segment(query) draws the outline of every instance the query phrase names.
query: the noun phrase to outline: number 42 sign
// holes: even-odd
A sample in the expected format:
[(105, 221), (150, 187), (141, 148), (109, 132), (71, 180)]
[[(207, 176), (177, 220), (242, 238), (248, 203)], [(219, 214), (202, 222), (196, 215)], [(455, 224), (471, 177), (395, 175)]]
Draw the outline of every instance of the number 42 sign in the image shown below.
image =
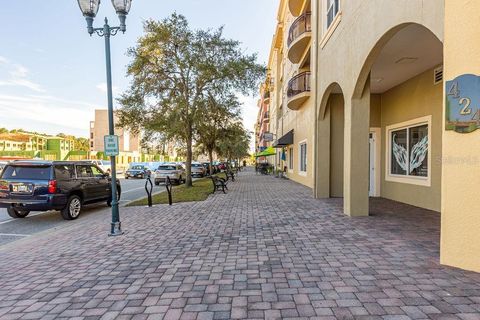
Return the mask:
[(446, 116), (445, 129), (463, 133), (470, 133), (480, 128), (480, 77), (472, 74), (464, 74), (446, 82)]

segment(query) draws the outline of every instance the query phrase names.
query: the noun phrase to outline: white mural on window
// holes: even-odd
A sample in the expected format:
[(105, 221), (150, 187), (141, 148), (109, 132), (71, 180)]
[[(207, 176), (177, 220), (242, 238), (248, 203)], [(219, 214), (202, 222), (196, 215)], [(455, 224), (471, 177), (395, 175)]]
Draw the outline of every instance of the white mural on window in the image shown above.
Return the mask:
[(423, 139), (414, 145), (411, 151), (410, 164), (410, 173), (411, 173), (416, 169), (420, 167), (425, 159), (428, 151), (428, 136), (425, 136)]
[(408, 156), (407, 151), (404, 147), (396, 143), (396, 135), (394, 134), (392, 139), (393, 143), (393, 152), (395, 159), (398, 164), (403, 170), (407, 171), (407, 160)]
[(428, 136), (426, 136), (420, 141), (413, 146), (411, 150), (411, 154), (409, 166), (409, 171), (407, 168), (407, 163), (408, 155), (407, 151), (403, 146), (396, 143), (396, 135), (393, 135), (393, 152), (395, 159), (398, 164), (402, 169), (411, 173), (416, 169), (420, 167), (425, 159), (427, 155), (428, 151)]

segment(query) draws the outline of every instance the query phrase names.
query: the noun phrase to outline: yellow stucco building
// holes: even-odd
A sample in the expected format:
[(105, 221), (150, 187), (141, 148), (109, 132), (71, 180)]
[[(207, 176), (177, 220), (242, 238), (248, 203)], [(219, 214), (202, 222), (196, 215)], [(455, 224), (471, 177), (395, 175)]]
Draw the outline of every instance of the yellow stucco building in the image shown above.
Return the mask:
[(271, 48), (266, 85), (270, 90), (269, 110), (271, 131), (277, 139), (273, 144), (279, 151), (275, 161), (280, 168), (287, 168), (289, 178), (310, 187), (316, 198), (343, 197), (344, 214), (352, 216), (368, 216), (370, 197), (381, 197), (432, 210), (441, 214), (441, 263), (480, 272), (480, 202), (477, 195), (480, 184), (480, 129), (480, 90), (480, 19), (480, 2), (464, 0), (380, 0), (362, 1), (340, 0), (280, 0), (276, 29)]

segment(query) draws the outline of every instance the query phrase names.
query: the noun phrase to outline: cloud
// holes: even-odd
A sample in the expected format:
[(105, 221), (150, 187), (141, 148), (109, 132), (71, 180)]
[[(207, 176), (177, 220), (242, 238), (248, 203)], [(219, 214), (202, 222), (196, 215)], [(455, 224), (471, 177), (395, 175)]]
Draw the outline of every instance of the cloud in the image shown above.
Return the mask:
[(46, 91), (38, 84), (28, 79), (29, 70), (24, 66), (20, 64), (14, 64), (4, 57), (0, 56), (0, 64), (5, 64), (8, 71), (9, 77), (4, 80), (0, 80), (0, 86), (13, 86), (24, 87), (37, 92), (42, 93)]
[(103, 107), (82, 101), (68, 100), (45, 95), (29, 95), (25, 96), (5, 95), (0, 95), (0, 113), (2, 116), (2, 125), (12, 129), (15, 128), (22, 128), (50, 134), (56, 134), (62, 131), (73, 134), (87, 137), (89, 128), (89, 122), (94, 118), (94, 109), (102, 109)]
[[(99, 84), (95, 87), (99, 90), (104, 93), (107, 93), (107, 84), (104, 82)], [(112, 91), (114, 95), (116, 95), (120, 93), (120, 91), (118, 87), (114, 86), (112, 86)]]

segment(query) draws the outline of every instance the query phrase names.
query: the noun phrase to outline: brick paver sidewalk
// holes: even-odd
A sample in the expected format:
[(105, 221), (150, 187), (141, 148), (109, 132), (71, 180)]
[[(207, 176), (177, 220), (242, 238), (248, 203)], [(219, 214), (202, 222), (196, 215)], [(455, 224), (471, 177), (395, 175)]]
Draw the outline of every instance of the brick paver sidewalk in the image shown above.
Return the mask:
[(341, 214), (341, 199), (313, 200), (309, 189), (289, 181), (242, 172), (236, 182), (229, 184), (230, 192), (226, 195), (218, 193), (204, 202), (151, 208), (123, 208), (121, 214), (126, 235), (115, 238), (106, 237), (109, 224), (107, 210), (96, 217), (95, 223), (82, 223), (70, 228), (36, 236), (0, 248), (0, 319), (6, 319), (101, 319), (219, 319), (244, 318), (389, 319), (480, 319), (480, 274), (439, 266), (439, 214), (383, 200), (372, 201), (372, 217), (350, 218)]

